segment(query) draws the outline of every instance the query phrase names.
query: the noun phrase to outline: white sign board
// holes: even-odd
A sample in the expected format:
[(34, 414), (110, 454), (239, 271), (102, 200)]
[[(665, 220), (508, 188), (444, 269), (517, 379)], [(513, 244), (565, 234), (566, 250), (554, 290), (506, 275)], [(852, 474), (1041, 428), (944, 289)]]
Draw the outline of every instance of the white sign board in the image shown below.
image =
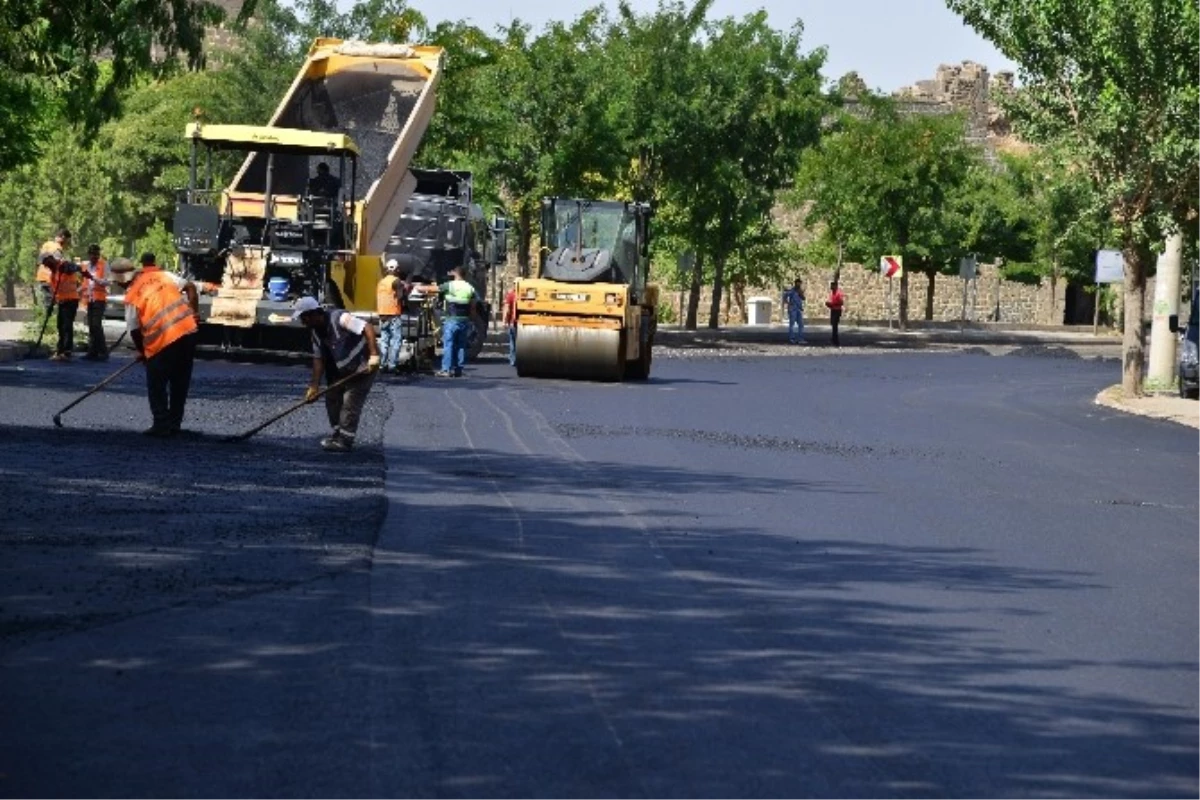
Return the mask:
[(961, 279), (966, 280), (973, 280), (976, 276), (977, 262), (974, 256), (961, 257), (959, 274)]
[(1096, 255), (1095, 276), (1095, 283), (1099, 284), (1108, 283), (1122, 283), (1124, 278), (1124, 267), (1123, 254), (1117, 250), (1098, 250)]

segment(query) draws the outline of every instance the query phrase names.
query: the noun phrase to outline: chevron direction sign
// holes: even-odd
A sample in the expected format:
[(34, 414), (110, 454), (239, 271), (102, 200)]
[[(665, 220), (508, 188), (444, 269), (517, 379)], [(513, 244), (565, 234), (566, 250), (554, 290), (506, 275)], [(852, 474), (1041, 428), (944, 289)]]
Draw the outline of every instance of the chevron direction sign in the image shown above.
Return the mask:
[(900, 277), (903, 273), (902, 255), (886, 255), (880, 257), (880, 270), (882, 275), (889, 278)]

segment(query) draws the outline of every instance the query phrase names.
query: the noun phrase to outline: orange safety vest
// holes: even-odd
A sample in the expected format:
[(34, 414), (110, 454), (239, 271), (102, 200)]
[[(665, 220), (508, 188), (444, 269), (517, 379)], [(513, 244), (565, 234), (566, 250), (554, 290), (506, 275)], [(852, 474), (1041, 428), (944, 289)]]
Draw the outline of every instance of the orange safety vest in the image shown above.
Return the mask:
[(387, 275), (381, 279), (377, 285), (377, 313), (382, 316), (394, 316), (402, 313), (396, 291), (397, 277), (393, 275)]
[(196, 332), (198, 327), (187, 298), (171, 279), (156, 269), (145, 269), (136, 277), (125, 293), (124, 302), (136, 310), (146, 358), (151, 358), (182, 337)]
[[(106, 302), (108, 295), (108, 287), (94, 280), (84, 278), (83, 299), (85, 304), (93, 302)], [(89, 263), (88, 270), (95, 280), (108, 280), (107, 261), (102, 256), (99, 260)]]
[(55, 289), (54, 296), (55, 301), (59, 303), (80, 301), (80, 288), (82, 281), (80, 273), (67, 274), (57, 270), (56, 274), (52, 281), (51, 286)]
[(53, 273), (49, 266), (44, 264), (43, 260), (46, 255), (54, 255), (58, 258), (62, 257), (61, 247), (57, 241), (52, 239), (45, 242), (40, 246), (37, 262), (36, 280), (40, 283), (47, 285), (49, 288), (53, 286), (54, 278)]

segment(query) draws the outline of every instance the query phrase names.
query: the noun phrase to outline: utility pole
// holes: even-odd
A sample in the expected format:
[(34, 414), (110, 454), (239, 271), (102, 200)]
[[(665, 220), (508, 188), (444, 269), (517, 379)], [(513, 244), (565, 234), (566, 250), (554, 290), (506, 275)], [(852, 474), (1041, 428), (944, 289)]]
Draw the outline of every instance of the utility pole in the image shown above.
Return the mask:
[(1177, 336), (1169, 330), (1168, 316), (1178, 313), (1180, 292), (1182, 251), (1182, 233), (1177, 233), (1166, 239), (1164, 252), (1157, 259), (1147, 381), (1152, 388), (1161, 389), (1171, 386), (1175, 378)]

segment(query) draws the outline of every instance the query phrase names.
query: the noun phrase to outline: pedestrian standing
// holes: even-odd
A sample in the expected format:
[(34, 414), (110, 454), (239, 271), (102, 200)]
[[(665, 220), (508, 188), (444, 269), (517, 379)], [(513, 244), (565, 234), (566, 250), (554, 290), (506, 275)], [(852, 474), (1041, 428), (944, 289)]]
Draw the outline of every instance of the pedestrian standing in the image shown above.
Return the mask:
[(846, 300), (843, 292), (839, 289), (837, 280), (830, 283), (830, 294), (829, 298), (826, 302), (826, 306), (830, 310), (831, 338), (831, 342), (834, 347), (840, 347), (839, 334), (839, 324), (843, 313)]
[(82, 300), (85, 305), (89, 339), (87, 354), (83, 357), (88, 360), (107, 361), (109, 356), (103, 324), (107, 304), (108, 278), (108, 265), (101, 253), (99, 244), (91, 244), (88, 249), (88, 259), (82, 267), (83, 279)]
[(471, 284), (463, 279), (463, 269), (460, 265), (450, 269), (450, 280), (438, 286), (438, 291), (445, 301), (445, 312), (442, 320), (443, 342), (442, 369), (434, 374), (439, 377), (462, 377), (469, 337), (469, 326), (474, 324), (476, 297), (475, 289)]
[(788, 341), (793, 344), (804, 344), (804, 308), (805, 298), (802, 278), (796, 277), (792, 286), (783, 293), (783, 303), (788, 315)]
[[(348, 452), (353, 449), (362, 410), (381, 362), (377, 341), (373, 328), (360, 318), (342, 309), (325, 309), (310, 295), (297, 300), (292, 316), (312, 331), (313, 367), (310, 382), (304, 399), (312, 403), (319, 393), (320, 380), (324, 377), (328, 388), (325, 395), (327, 415), (333, 433), (320, 441), (322, 449), (332, 452)], [(333, 385), (347, 378), (343, 384)]]
[(376, 295), (376, 308), (380, 323), (380, 344), (382, 363), (381, 368), (384, 373), (395, 371), (398, 367), (398, 361), (402, 337), (402, 324), (401, 317), (403, 299), (401, 295), (403, 288), (403, 282), (399, 276), (400, 266), (397, 259), (391, 258), (386, 262), (384, 275), (377, 284)]
[(138, 267), (126, 259), (119, 259), (110, 266), (113, 281), (123, 288), (127, 328), (141, 359), (145, 362), (148, 398), (153, 422), (143, 433), (150, 436), (166, 438), (180, 433), (193, 369), (198, 326), (198, 293), (191, 281), (159, 268), (154, 253), (142, 254)]
[(507, 330), (508, 340), (508, 359), (510, 366), (515, 366), (516, 352), (517, 322), (516, 295), (515, 285), (506, 291), (503, 300), (503, 320)]

